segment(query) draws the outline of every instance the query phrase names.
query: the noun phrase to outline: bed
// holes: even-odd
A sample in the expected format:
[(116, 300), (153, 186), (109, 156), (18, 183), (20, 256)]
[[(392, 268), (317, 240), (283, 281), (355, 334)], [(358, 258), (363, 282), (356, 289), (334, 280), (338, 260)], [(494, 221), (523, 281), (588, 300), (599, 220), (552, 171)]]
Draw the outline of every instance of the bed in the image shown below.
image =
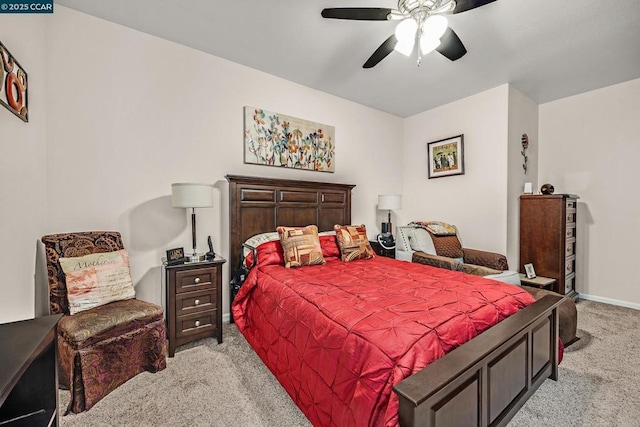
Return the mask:
[[(486, 287), (493, 283), (485, 279), (379, 257), (372, 260), (364, 267), (359, 262), (343, 263), (331, 257), (332, 248), (328, 247), (327, 265), (285, 271), (284, 267), (268, 263), (253, 269), (246, 283), (272, 289), (298, 275), (298, 282), (314, 282), (315, 294), (303, 296), (305, 308), (316, 307), (312, 321), (279, 322), (273, 320), (285, 315), (287, 310), (302, 313), (298, 289), (303, 288), (295, 284), (277, 291), (271, 298), (279, 309), (252, 309), (262, 313), (249, 320), (236, 318), (243, 334), (303, 412), (316, 425), (398, 425), (405, 426), (458, 425), (505, 425), (546, 378), (558, 379), (558, 332), (557, 307), (562, 297), (548, 296), (536, 302), (519, 301), (522, 308), (499, 308), (503, 297), (495, 297), (489, 305), (493, 317), (506, 318), (492, 327), (467, 326), (452, 322), (447, 325), (450, 336), (426, 322), (423, 329), (435, 329), (438, 343), (455, 349), (443, 355), (425, 356), (419, 347), (425, 343), (416, 339), (417, 346), (407, 346), (377, 338), (377, 347), (357, 347), (352, 342), (372, 338), (360, 335), (363, 331), (356, 326), (367, 322), (368, 316), (361, 315), (355, 324), (345, 328), (354, 312), (373, 311), (389, 306), (402, 305), (404, 288), (399, 280), (379, 280), (386, 275), (393, 278), (415, 276), (447, 289), (464, 281), (475, 281), (483, 295), (490, 294)], [(241, 260), (241, 245), (247, 238), (263, 232), (274, 231), (277, 225), (302, 226), (317, 224), (320, 230), (332, 230), (334, 224), (351, 224), (351, 185), (246, 177), (229, 175), (230, 193), (231, 267), (239, 267)], [(384, 291), (385, 305), (359, 307), (352, 301), (353, 311), (335, 307), (330, 295), (341, 295), (347, 292), (327, 288), (333, 277), (358, 277), (366, 282), (376, 282)], [(383, 326), (370, 321), (369, 333), (377, 327), (383, 336), (388, 336), (390, 323), (395, 334), (424, 335), (406, 327), (412, 320), (372, 316), (371, 320), (384, 321)], [(339, 370), (346, 361), (360, 363), (356, 392)], [(239, 305), (258, 305), (242, 292), (251, 290), (243, 286), (233, 312), (237, 314), (253, 310)], [(458, 329), (484, 331), (458, 347)], [(306, 353), (296, 348), (306, 346), (310, 329), (319, 343)], [(510, 298), (520, 299), (522, 292), (508, 285), (501, 285)], [(398, 353), (399, 359), (380, 365), (393, 352)], [(272, 254), (260, 254), (259, 260), (278, 256), (272, 247)], [(322, 382), (331, 385), (330, 389), (315, 386)], [(323, 318), (328, 312), (337, 312), (338, 316)], [(273, 329), (282, 329), (282, 336), (275, 335)], [(331, 328), (332, 323), (340, 325), (337, 332)], [(344, 415), (345, 406), (352, 414)], [(418, 363), (429, 363), (417, 369)]]

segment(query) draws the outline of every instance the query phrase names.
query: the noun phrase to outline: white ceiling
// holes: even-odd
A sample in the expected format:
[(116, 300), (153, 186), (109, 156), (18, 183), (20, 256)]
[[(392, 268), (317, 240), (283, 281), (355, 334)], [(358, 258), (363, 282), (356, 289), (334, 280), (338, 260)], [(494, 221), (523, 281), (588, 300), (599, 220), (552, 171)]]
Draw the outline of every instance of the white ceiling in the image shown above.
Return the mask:
[(373, 7), (396, 8), (397, 2), (390, 0), (316, 0), (245, 0), (239, 1), (195, 0), (55, 0), (59, 4), (172, 41), (344, 98), (402, 117), (407, 117), (508, 82), (539, 104), (640, 77), (640, 0), (499, 0), (479, 8), (449, 17), (449, 23), (466, 46), (468, 54), (453, 63), (435, 51), (425, 57), (417, 68), (415, 57), (407, 58), (394, 51), (373, 69), (363, 69), (362, 65), (373, 52), (394, 30), (396, 22), (331, 20), (321, 18), (320, 11), (326, 7)]

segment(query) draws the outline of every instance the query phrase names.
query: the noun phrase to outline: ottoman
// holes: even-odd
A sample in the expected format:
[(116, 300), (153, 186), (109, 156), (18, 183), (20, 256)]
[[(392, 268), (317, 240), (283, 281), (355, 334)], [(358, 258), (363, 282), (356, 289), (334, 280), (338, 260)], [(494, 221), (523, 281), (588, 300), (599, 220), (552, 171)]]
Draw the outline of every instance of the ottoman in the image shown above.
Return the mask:
[[(577, 312), (575, 304), (571, 298), (565, 297), (559, 306), (559, 336), (564, 346), (566, 347), (576, 341), (577, 319)], [(546, 295), (554, 294), (557, 295), (555, 292), (548, 290), (523, 285), (521, 287), (532, 295), (537, 301)]]

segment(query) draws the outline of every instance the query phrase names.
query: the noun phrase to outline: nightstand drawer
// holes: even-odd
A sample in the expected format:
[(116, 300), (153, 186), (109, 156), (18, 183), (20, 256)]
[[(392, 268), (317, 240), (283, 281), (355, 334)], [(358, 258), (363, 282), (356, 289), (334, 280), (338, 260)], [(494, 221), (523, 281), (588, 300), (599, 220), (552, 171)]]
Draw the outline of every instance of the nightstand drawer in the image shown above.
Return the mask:
[(175, 292), (178, 293), (189, 292), (199, 290), (210, 289), (215, 281), (216, 273), (216, 267), (211, 268), (194, 269), (183, 271), (178, 271), (176, 274), (176, 285)]
[(217, 309), (209, 310), (208, 311), (195, 313), (188, 315), (176, 317), (176, 338), (178, 338), (196, 334), (205, 333), (216, 329), (216, 319)]
[(176, 297), (176, 315), (180, 316), (196, 312), (200, 312), (204, 310), (209, 310), (213, 308), (217, 308), (215, 298), (216, 293), (215, 285), (212, 289), (208, 290), (184, 293), (181, 294)]

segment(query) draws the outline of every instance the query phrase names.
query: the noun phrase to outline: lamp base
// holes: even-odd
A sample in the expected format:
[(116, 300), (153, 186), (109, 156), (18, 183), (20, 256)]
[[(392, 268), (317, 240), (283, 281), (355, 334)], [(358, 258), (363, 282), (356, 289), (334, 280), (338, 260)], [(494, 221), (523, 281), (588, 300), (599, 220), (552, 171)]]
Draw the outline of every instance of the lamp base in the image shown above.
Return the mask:
[(204, 254), (199, 254), (195, 253), (197, 254), (190, 254), (188, 257), (187, 263), (195, 263), (202, 262), (206, 260), (206, 258)]

